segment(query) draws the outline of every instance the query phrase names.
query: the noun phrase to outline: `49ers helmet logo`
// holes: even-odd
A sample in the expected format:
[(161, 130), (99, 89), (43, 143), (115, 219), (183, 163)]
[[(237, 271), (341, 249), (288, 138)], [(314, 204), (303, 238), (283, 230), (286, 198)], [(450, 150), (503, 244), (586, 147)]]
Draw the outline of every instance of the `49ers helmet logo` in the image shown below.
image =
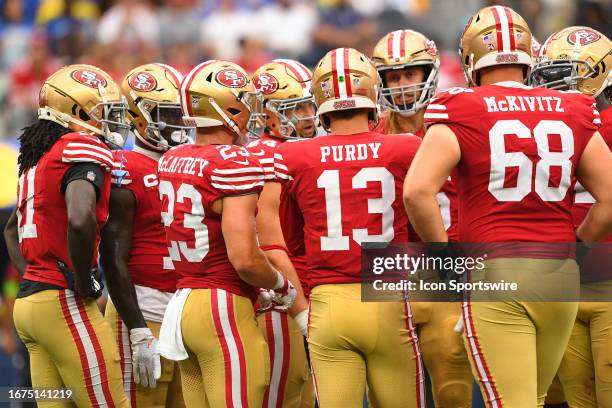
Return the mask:
[(568, 42), (574, 46), (577, 42), (581, 45), (584, 45), (592, 43), (600, 39), (601, 36), (596, 32), (589, 29), (585, 28), (583, 29), (579, 29), (572, 32), (568, 37)]
[(277, 79), (272, 75), (264, 72), (260, 74), (255, 78), (254, 82), (254, 86), (263, 94), (270, 94), (274, 92), (279, 88), (279, 84)]
[(234, 88), (240, 88), (245, 86), (248, 81), (245, 75), (241, 71), (234, 69), (228, 68), (222, 70), (217, 73), (216, 78), (217, 82), (222, 85), (227, 87)]
[(155, 89), (157, 83), (155, 78), (150, 74), (146, 72), (137, 72), (131, 76), (129, 80), (129, 84), (131, 88), (137, 91), (146, 92)]
[(106, 79), (103, 76), (96, 72), (84, 69), (80, 69), (72, 72), (71, 77), (76, 81), (84, 85), (88, 86), (92, 88), (98, 88), (98, 86), (106, 87), (107, 83)]

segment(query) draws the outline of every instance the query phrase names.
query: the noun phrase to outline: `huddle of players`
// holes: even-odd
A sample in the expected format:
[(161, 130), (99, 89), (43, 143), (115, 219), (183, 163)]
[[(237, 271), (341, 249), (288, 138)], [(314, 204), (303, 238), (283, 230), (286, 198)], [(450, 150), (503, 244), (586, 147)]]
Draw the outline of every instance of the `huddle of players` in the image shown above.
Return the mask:
[[(544, 44), (532, 70), (531, 34), (523, 18), (507, 7), (495, 6), (479, 10), (464, 28), (460, 51), (470, 88), (451, 88), (435, 96), (439, 62), (436, 44), (410, 29), (391, 32), (378, 42), (371, 60), (352, 48), (329, 51), (312, 72), (297, 61), (279, 59), (260, 67), (251, 80), (238, 64), (213, 60), (198, 65), (184, 78), (169, 65), (147, 64), (130, 71), (119, 88), (101, 69), (83, 65), (66, 66), (48, 78), (41, 90), (39, 121), (23, 131), (19, 164), (18, 207), (5, 232), (12, 260), (24, 278), (14, 314), (17, 331), (30, 353), (33, 386), (70, 387), (78, 406), (217, 406), (313, 407), (315, 395), (321, 407), (361, 407), (365, 390), (372, 407), (425, 406), (423, 359), (431, 377), (437, 407), (470, 407), (472, 379), (476, 377), (488, 407), (540, 407), (557, 370), (570, 406), (612, 407), (612, 367), (608, 358), (612, 308), (606, 303), (465, 302), (461, 303), (363, 303), (360, 294), (361, 242), (423, 242), (598, 241), (609, 235), (612, 216), (610, 108), (598, 114), (592, 95), (604, 109), (610, 102), (610, 40), (587, 27), (571, 27), (552, 35)], [(522, 252), (486, 261), (487, 273), (500, 277), (534, 279), (542, 286), (561, 273), (578, 282), (578, 266), (567, 254)], [(98, 243), (110, 297), (104, 318), (94, 303), (102, 291), (97, 279)], [(108, 150), (122, 146), (129, 122), (137, 137), (134, 151)], [(577, 89), (583, 94), (524, 86), (530, 74), (533, 82), (546, 88)], [(315, 138), (318, 118), (328, 136)], [(596, 378), (596, 393), (583, 385), (589, 378)], [(258, 137), (243, 148), (246, 133)], [(311, 369), (307, 358), (303, 335), (307, 338)], [(185, 144), (191, 132), (196, 144)], [(386, 110), (379, 118), (379, 101)]]

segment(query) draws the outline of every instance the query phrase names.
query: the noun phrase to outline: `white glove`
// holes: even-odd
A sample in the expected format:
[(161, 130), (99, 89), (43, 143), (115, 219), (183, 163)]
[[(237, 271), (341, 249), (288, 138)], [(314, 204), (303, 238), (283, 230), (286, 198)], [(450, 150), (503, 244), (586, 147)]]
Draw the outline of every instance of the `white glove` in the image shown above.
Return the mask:
[(294, 315), (294, 320), (298, 326), (300, 330), (302, 335), (307, 338), (308, 330), (308, 316), (309, 310), (308, 308), (300, 312), (295, 316)]
[(273, 300), (275, 303), (274, 309), (280, 311), (286, 311), (291, 307), (295, 300), (297, 296), (297, 291), (290, 281), (279, 272), (277, 270), (277, 282), (274, 288), (274, 293)]
[(273, 305), (273, 297), (274, 293), (270, 290), (266, 289), (259, 289), (259, 293), (257, 299), (257, 303), (258, 307), (256, 313), (264, 313), (272, 309)]
[(135, 383), (145, 387), (156, 388), (156, 380), (160, 378), (161, 374), (161, 368), (160, 355), (157, 349), (157, 340), (153, 335), (149, 328), (135, 328), (130, 331), (130, 339), (132, 351), (132, 365)]

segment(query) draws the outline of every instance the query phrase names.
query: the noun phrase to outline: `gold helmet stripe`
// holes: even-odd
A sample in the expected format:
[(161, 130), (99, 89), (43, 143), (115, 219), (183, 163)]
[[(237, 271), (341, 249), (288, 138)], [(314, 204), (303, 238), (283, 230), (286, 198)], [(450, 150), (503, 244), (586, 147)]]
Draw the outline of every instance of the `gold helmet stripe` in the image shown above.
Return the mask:
[[(496, 24), (498, 51), (503, 52), (508, 52), (515, 51), (516, 49), (514, 37), (514, 26), (511, 14), (507, 7), (501, 6), (493, 6), (492, 9), (493, 14)], [(498, 49), (500, 44), (502, 45), (502, 49)]]
[(334, 93), (339, 98), (343, 98), (352, 97), (352, 90), (350, 82), (349, 57), (348, 58), (349, 48), (339, 48), (332, 51), (331, 59), (332, 63), (332, 80), (334, 89)]
[(193, 79), (196, 75), (200, 71), (207, 66), (217, 61), (218, 60), (210, 60), (201, 63), (189, 72), (186, 78), (182, 82), (180, 94), (181, 94), (181, 107), (184, 113), (187, 113), (187, 116), (193, 116), (191, 107), (191, 103), (188, 101), (187, 94), (187, 90), (190, 86)]

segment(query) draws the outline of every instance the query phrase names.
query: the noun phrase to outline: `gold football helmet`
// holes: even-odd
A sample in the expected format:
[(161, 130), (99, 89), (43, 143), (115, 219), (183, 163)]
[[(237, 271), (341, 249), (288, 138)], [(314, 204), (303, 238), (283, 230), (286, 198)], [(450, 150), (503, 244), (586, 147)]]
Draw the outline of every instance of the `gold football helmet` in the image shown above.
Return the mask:
[[(413, 113), (426, 106), (434, 96), (439, 75), (439, 68), (440, 62), (437, 48), (434, 42), (428, 39), (422, 34), (412, 30), (399, 30), (386, 34), (375, 46), (372, 59), (382, 79), (381, 100), (383, 105), (392, 111), (404, 114)], [(422, 66), (425, 72), (424, 81), (414, 85), (389, 87), (385, 80), (385, 71), (392, 70), (400, 70), (404, 68)]]
[(94, 66), (81, 64), (64, 66), (46, 79), (39, 93), (39, 106), (38, 115), (39, 119), (50, 120), (68, 128), (72, 124), (76, 126), (76, 130), (83, 128), (105, 139), (106, 142), (117, 147), (122, 147), (130, 128), (125, 122), (125, 114), (127, 107), (125, 99), (121, 94), (119, 87), (106, 72)]
[(144, 144), (153, 149), (161, 151), (166, 150), (171, 146), (183, 143), (188, 140), (187, 134), (190, 128), (183, 125), (179, 94), (182, 76), (177, 70), (165, 64), (153, 63), (143, 65), (135, 68), (126, 75), (121, 85), (122, 90), (127, 99), (128, 107), (127, 118), (134, 128), (135, 134)]
[(324, 114), (331, 112), (352, 109), (371, 109), (370, 121), (378, 122), (378, 105), (380, 77), (372, 62), (363, 54), (353, 48), (338, 48), (327, 53), (319, 62), (314, 70), (312, 84), (312, 91), (318, 110), (318, 114), (325, 128), (329, 127)]
[(245, 130), (252, 111), (257, 103), (261, 104), (261, 99), (255, 91), (252, 83), (244, 69), (232, 62), (216, 60), (210, 60), (200, 64), (190, 71), (183, 81), (181, 88), (181, 108), (186, 126), (197, 127), (226, 126), (238, 136), (237, 144), (243, 144), (246, 140)]
[(316, 109), (311, 89), (312, 72), (306, 67), (297, 61), (285, 59), (277, 59), (260, 67), (253, 75), (253, 84), (263, 99), (263, 109), (258, 112), (254, 112), (249, 123), (249, 131), (255, 136), (259, 136), (265, 130), (274, 136), (287, 139), (311, 136), (307, 135), (302, 135), (298, 133), (297, 123), (308, 121), (312, 124), (313, 133), (316, 133)]
[(532, 43), (531, 39), (532, 35), (526, 21), (517, 13), (509, 7), (501, 6), (489, 6), (481, 9), (470, 18), (461, 37), (459, 51), (466, 78), (469, 85), (479, 85), (477, 71), (483, 68), (503, 64), (517, 64), (532, 67), (531, 50)]
[(595, 97), (612, 84), (612, 42), (603, 34), (588, 27), (572, 26), (551, 35), (546, 41), (542, 47), (538, 61), (531, 74), (532, 85), (554, 89), (571, 90), (577, 90), (585, 94)]

